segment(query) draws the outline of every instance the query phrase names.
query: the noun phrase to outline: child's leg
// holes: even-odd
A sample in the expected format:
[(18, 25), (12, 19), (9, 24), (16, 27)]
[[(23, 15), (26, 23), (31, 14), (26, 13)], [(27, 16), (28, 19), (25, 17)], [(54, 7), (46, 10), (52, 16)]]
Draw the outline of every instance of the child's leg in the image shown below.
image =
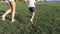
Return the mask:
[(12, 22), (16, 21), (15, 20), (14, 18), (15, 16), (15, 2), (13, 1), (11, 2), (12, 6)]
[(35, 12), (32, 12), (31, 15), (31, 19), (30, 20), (33, 24), (34, 15), (35, 17)]
[(9, 8), (2, 16), (2, 20), (5, 21), (5, 19), (6, 15), (10, 13), (11, 11), (10, 3), (8, 3)]
[(31, 12), (31, 18), (30, 20), (33, 24), (33, 20), (35, 15), (34, 7), (29, 7), (29, 9)]

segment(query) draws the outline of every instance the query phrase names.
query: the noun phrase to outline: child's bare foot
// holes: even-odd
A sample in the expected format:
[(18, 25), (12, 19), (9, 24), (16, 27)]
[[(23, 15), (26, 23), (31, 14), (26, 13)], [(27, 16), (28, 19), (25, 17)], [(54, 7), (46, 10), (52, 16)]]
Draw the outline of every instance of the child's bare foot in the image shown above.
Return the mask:
[(33, 25), (33, 19), (30, 19), (30, 21)]
[(2, 16), (2, 21), (5, 21), (5, 16)]

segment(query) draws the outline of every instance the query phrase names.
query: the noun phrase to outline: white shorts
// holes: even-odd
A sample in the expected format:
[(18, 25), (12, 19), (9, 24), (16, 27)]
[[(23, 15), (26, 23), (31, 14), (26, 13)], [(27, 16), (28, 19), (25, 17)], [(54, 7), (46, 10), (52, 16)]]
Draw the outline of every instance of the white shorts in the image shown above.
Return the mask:
[(11, 0), (5, 0), (6, 3), (13, 1)]

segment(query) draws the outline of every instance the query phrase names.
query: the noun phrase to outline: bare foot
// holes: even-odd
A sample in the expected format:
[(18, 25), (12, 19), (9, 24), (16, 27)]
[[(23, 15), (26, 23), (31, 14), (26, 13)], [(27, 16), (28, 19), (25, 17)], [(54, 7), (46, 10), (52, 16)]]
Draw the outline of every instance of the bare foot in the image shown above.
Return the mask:
[(16, 21), (14, 20), (12, 20), (12, 23)]
[(33, 19), (30, 19), (30, 21), (33, 25)]
[(2, 21), (5, 21), (5, 16), (2, 16)]

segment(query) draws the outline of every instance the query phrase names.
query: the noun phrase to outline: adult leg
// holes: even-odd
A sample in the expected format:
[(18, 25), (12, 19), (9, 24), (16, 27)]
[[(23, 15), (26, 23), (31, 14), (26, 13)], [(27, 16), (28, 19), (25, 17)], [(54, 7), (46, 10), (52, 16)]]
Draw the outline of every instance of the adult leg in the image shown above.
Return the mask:
[(12, 10), (11, 8), (12, 12), (12, 22), (16, 21), (15, 20), (14, 17), (15, 19), (15, 1), (13, 1), (11, 2), (12, 6)]
[(6, 14), (7, 16), (11, 11), (11, 3), (9, 3), (11, 2), (7, 3), (9, 7), (9, 8), (2, 16), (2, 20), (5, 21)]

